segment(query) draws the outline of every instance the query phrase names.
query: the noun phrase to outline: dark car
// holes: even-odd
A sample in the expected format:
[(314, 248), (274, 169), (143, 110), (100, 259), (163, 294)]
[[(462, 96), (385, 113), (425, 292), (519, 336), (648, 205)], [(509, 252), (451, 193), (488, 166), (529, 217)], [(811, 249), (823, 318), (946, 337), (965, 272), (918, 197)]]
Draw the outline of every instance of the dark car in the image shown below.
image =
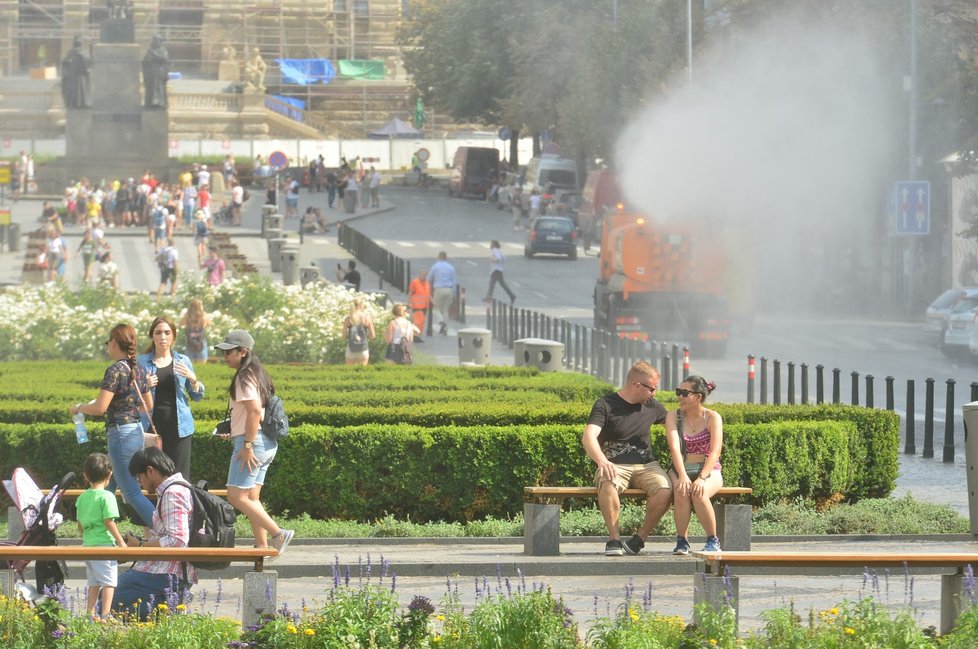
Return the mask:
[(532, 220), (527, 231), (524, 247), (525, 257), (532, 258), (535, 254), (544, 253), (566, 255), (572, 260), (577, 259), (577, 235), (575, 226), (571, 218), (560, 216), (542, 216)]

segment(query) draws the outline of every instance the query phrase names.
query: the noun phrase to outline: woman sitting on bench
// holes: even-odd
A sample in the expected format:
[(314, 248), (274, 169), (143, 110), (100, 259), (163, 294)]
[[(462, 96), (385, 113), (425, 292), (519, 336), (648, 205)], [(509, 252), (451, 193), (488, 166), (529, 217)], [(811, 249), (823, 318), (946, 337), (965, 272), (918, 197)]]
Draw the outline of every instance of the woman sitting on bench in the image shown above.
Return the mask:
[(675, 391), (680, 403), (680, 408), (667, 414), (665, 425), (672, 464), (670, 472), (673, 483), (674, 515), (678, 536), (674, 554), (687, 556), (690, 548), (687, 535), (692, 509), (708, 536), (703, 552), (720, 552), (716, 519), (710, 499), (723, 485), (719, 459), (723, 442), (723, 424), (720, 414), (704, 407), (703, 403), (717, 385), (692, 374)]

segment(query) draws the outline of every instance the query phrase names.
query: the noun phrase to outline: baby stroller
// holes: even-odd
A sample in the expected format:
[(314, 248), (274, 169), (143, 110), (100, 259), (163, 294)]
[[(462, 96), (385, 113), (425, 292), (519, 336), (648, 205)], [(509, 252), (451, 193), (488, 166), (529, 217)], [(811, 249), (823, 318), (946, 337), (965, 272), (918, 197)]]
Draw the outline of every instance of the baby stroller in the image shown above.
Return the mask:
[[(18, 468), (13, 471), (12, 479), (3, 481), (5, 487), (14, 503), (21, 514), (25, 528), (20, 537), (13, 545), (24, 546), (50, 546), (57, 545), (55, 531), (65, 518), (55, 510), (64, 493), (74, 482), (76, 477), (73, 472), (67, 473), (47, 494), (43, 494), (24, 469)], [(63, 561), (37, 561), (35, 566), (36, 590), (32, 592), (29, 586), (25, 588), (32, 602), (45, 593), (45, 588), (49, 593), (63, 584), (68, 571)], [(7, 568), (15, 570), (20, 580), (24, 582), (24, 572), (32, 560), (27, 560), (5, 561)], [(8, 542), (0, 541), (4, 545), (12, 545)]]

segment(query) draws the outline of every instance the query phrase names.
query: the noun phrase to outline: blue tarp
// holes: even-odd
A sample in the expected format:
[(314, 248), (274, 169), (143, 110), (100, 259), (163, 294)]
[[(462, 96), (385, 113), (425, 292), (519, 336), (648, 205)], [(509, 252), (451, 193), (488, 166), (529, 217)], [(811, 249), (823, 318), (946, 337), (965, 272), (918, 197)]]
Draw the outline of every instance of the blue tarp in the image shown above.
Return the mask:
[[(265, 103), (266, 107), (273, 111), (300, 122), (304, 121), (300, 111), (305, 110), (306, 106), (306, 102), (302, 100), (294, 98), (277, 95), (267, 95)], [(299, 111), (292, 110), (282, 105), (285, 104), (300, 109)]]
[(335, 69), (331, 61), (327, 59), (275, 59), (279, 65), (282, 82), (302, 85), (327, 84), (331, 82), (335, 76)]

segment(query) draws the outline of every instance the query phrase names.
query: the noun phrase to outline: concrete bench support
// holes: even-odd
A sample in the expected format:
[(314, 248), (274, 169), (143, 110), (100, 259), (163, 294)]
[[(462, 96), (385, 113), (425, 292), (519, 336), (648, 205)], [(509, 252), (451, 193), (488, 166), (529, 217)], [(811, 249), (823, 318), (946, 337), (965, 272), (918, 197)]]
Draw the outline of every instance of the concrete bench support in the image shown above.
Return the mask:
[(959, 569), (955, 574), (942, 574), (941, 589), (941, 606), (940, 633), (944, 636), (952, 631), (958, 617), (962, 612), (971, 606), (971, 601), (965, 589), (965, 576), (963, 570)]
[(722, 549), (733, 551), (751, 551), (752, 509), (750, 505), (726, 504), (714, 502), (714, 507), (718, 533)]
[(17, 578), (15, 570), (9, 569), (0, 570), (0, 594), (1, 594), (8, 598), (14, 598), (14, 587)]
[(556, 556), (560, 554), (560, 532), (559, 528), (560, 510), (560, 504), (546, 504), (524, 503), (524, 554), (534, 556)]
[(705, 573), (703, 564), (699, 561), (696, 575), (694, 579), (694, 610), (693, 617), (694, 623), (698, 626), (702, 624), (700, 604), (704, 604), (715, 612), (720, 612), (728, 605), (733, 606), (735, 613), (735, 625), (739, 626), (739, 578), (734, 576), (720, 576)]
[(277, 571), (248, 571), (244, 574), (242, 604), (242, 624), (244, 628), (259, 624), (263, 614), (274, 614), (277, 609), (277, 583), (278, 575)]

